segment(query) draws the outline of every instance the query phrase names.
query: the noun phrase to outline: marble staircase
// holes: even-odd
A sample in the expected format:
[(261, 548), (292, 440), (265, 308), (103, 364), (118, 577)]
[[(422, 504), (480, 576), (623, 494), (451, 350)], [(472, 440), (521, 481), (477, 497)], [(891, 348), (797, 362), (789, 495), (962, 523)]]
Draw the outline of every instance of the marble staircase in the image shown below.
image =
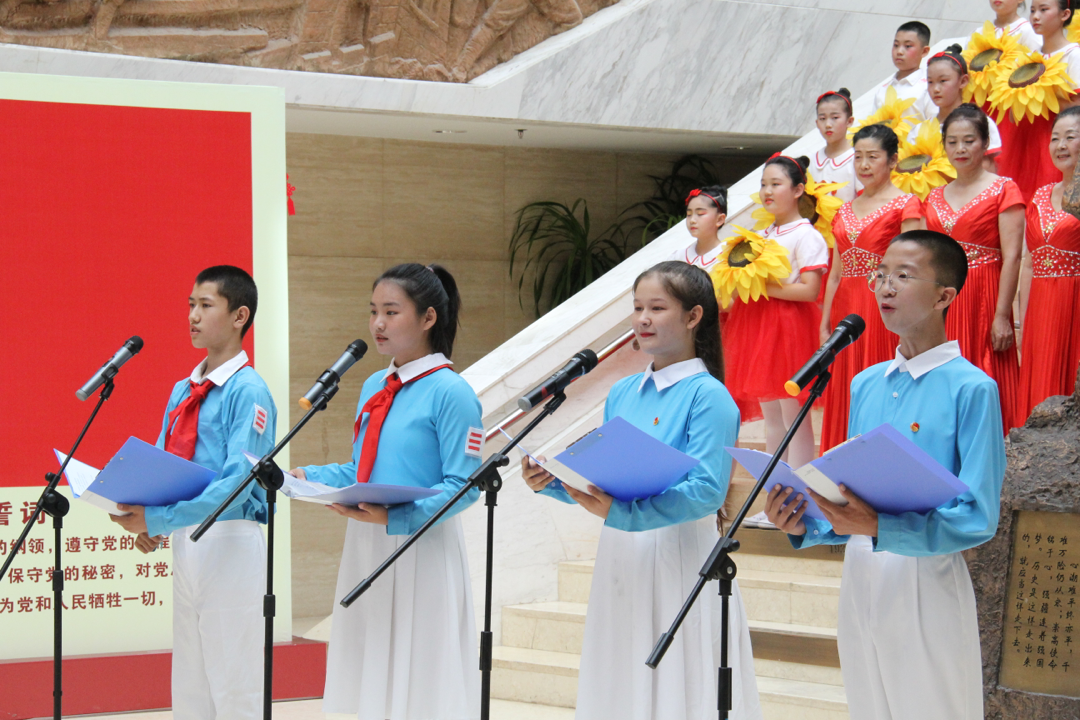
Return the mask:
[[(766, 720), (846, 720), (848, 716), (836, 645), (836, 626), (843, 548), (819, 547), (795, 552), (781, 532), (745, 527), (738, 531), (742, 546), (735, 559), (739, 567), (738, 582), (748, 614), (759, 690)], [(503, 606), (501, 618), (501, 645), (494, 649), (492, 692), (495, 698), (559, 707), (575, 707), (582, 639), (592, 577), (593, 560), (564, 561), (558, 564), (558, 600)], [(753, 488), (753, 480), (741, 467), (735, 466), (730, 493), (733, 508), (739, 507)], [(744, 425), (741, 446), (764, 449), (760, 423)], [(820, 413), (813, 412), (815, 427), (820, 425)], [(755, 504), (755, 513), (764, 504), (760, 497)]]

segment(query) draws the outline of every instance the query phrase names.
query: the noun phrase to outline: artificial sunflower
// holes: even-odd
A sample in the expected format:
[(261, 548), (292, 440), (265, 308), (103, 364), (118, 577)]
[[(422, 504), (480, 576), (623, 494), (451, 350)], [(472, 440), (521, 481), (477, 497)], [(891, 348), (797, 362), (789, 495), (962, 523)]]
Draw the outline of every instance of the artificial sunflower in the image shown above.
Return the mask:
[(769, 283), (781, 284), (790, 274), (791, 270), (787, 249), (775, 241), (736, 225), (731, 225), (739, 233), (727, 239), (725, 247), (710, 273), (719, 299), (723, 307), (729, 307), (736, 292), (744, 303), (749, 299), (755, 301), (762, 297), (768, 298), (767, 287)]
[(981, 108), (985, 105), (1001, 72), (1015, 63), (1026, 51), (1017, 38), (1006, 33), (999, 37), (992, 22), (986, 21), (981, 31), (973, 34), (967, 46), (962, 54), (969, 66), (969, 81), (964, 91), (965, 101), (972, 101)]
[(891, 177), (895, 185), (904, 192), (917, 195), (921, 200), (925, 200), (932, 189), (943, 186), (956, 177), (956, 172), (946, 155), (941, 136), (940, 127), (937, 119), (933, 118), (922, 123), (913, 141), (902, 140), (899, 155), (899, 161), (893, 171)]
[(861, 128), (876, 124), (884, 124), (894, 130), (898, 137), (905, 137), (918, 117), (910, 110), (916, 99), (900, 99), (894, 87), (890, 86), (886, 93), (886, 99), (882, 106), (875, 112), (854, 124), (848, 135), (849, 139)]
[(1036, 51), (1023, 53), (1009, 66), (1002, 68), (999, 77), (989, 97), (992, 112), (997, 112), (997, 122), (1001, 122), (1009, 113), (1017, 124), (1026, 119), (1033, 122), (1036, 117), (1050, 118), (1050, 113), (1058, 113), (1062, 103), (1070, 99), (1076, 86), (1067, 73), (1067, 64), (1062, 58), (1063, 52), (1047, 57)]
[[(800, 215), (809, 220), (825, 239), (831, 249), (834, 244), (834, 237), (832, 233), (832, 220), (843, 204), (843, 200), (835, 196), (836, 191), (846, 186), (847, 182), (834, 183), (816, 182), (808, 172), (804, 193), (799, 202)], [(766, 228), (775, 221), (775, 216), (763, 207), (759, 207), (752, 212), (751, 216), (756, 222), (753, 230), (758, 231)], [(756, 192), (750, 197), (756, 204), (761, 205), (760, 196)]]

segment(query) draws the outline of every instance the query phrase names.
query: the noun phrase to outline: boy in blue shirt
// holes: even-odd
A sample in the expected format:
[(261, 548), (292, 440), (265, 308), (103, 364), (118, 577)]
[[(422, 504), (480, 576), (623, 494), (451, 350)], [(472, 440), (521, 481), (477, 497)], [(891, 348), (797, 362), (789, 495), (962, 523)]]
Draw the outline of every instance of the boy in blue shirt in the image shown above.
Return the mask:
[(265, 583), (266, 545), (259, 524), (268, 520), (264, 490), (253, 482), (196, 544), (189, 538), (192, 531), (218, 507), (251, 470), (244, 451), (261, 456), (274, 446), (276, 409), (267, 385), (255, 371), (242, 347), (242, 338), (251, 327), (257, 306), (257, 290), (251, 275), (236, 266), (215, 266), (200, 272), (189, 300), (189, 332), (193, 346), (207, 351), (207, 357), (171, 393), (157, 446), (219, 473), (199, 497), (165, 507), (119, 506), (130, 514), (112, 519), (137, 536), (136, 545), (144, 554), (153, 550), (169, 533), (173, 535), (174, 634), (172, 672), (173, 717), (177, 720), (257, 720), (262, 714), (263, 595)]
[(863, 370), (852, 382), (849, 437), (889, 423), (965, 482), (969, 491), (928, 513), (879, 514), (844, 486), (840, 489), (849, 504), (840, 507), (810, 491), (829, 523), (803, 517), (802, 495), (776, 485), (769, 494), (765, 509), (770, 520), (789, 535), (794, 547), (847, 543), (839, 607), (838, 642), (851, 720), (913, 720), (918, 719), (983, 720), (982, 665), (975, 597), (962, 550), (987, 542), (996, 532), (1000, 509), (1000, 493), (1006, 465), (997, 384), (960, 355), (959, 343), (946, 341), (945, 314), (966, 279), (967, 263), (962, 246), (943, 234), (919, 229), (896, 236), (870, 279), (885, 326), (901, 338), (895, 359)]

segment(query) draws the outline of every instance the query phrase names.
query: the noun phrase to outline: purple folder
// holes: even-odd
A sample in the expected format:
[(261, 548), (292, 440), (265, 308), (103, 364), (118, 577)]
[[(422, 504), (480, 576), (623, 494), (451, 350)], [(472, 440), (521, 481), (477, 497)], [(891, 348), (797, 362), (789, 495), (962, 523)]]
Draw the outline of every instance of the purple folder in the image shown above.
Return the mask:
[[(807, 485), (821, 495), (840, 504), (846, 504), (837, 487), (842, 483), (880, 513), (895, 515), (907, 512), (926, 513), (943, 505), (969, 490), (968, 486), (928, 454), (890, 425), (884, 424), (837, 447), (803, 467), (794, 470), (780, 462), (766, 486), (766, 491), (777, 484), (805, 493)], [(754, 477), (759, 477), (768, 461), (768, 455), (754, 450), (726, 448)], [(825, 519), (811, 499), (806, 516)]]

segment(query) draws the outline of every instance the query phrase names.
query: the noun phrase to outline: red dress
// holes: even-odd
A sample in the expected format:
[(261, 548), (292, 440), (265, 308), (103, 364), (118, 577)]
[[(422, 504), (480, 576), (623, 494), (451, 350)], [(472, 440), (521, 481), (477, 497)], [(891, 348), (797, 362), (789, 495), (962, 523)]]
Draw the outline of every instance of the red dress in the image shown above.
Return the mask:
[(1013, 179), (1019, 188), (1025, 202), (1029, 202), (1037, 189), (1048, 183), (1053, 184), (1062, 181), (1062, 174), (1053, 164), (1049, 150), (1049, 146), (1055, 114), (1048, 119), (1037, 117), (1031, 122), (1025, 120), (1018, 124), (1014, 123), (1011, 114), (998, 125), (1002, 137), (1003, 151), (997, 159), (997, 173)]
[[(785, 384), (817, 350), (820, 309), (817, 303), (764, 298), (744, 303), (736, 295), (722, 329), (722, 340), (725, 363), (725, 385), (738, 405), (743, 422), (762, 418), (760, 402), (792, 398), (784, 389)], [(772, 225), (762, 234), (786, 248), (792, 272), (787, 281), (795, 282), (803, 271), (823, 271), (827, 268), (828, 246), (821, 235), (806, 219), (780, 226)]]
[(1019, 187), (1009, 178), (999, 177), (987, 189), (980, 193), (957, 212), (944, 200), (944, 187), (935, 188), (928, 197), (924, 206), (928, 229), (949, 235), (965, 248), (970, 269), (963, 288), (948, 310), (946, 328), (949, 339), (958, 340), (963, 356), (994, 379), (998, 385), (1005, 432), (1023, 424), (1018, 406), (1019, 392), (1019, 369), (1016, 344), (1001, 352), (994, 352), (991, 341), (991, 329), (996, 310), (1002, 265), (1002, 257), (998, 222), (1000, 214), (1010, 208), (1024, 205)]
[(1080, 357), (1080, 315), (1076, 312), (1080, 305), (1080, 221), (1068, 213), (1056, 211), (1051, 204), (1052, 184), (1039, 189), (1027, 211), (1026, 243), (1031, 259), (1033, 273), (1022, 340), (1020, 402), (1021, 419), (1026, 419), (1033, 408), (1048, 397), (1073, 394)]
[(922, 204), (915, 195), (905, 194), (893, 199), (864, 218), (857, 218), (848, 202), (840, 209), (833, 222), (833, 232), (842, 263), (842, 274), (831, 304), (829, 326), (834, 329), (838, 322), (851, 313), (861, 315), (867, 328), (855, 343), (838, 353), (831, 367), (832, 378), (825, 392), (820, 448), (824, 452), (847, 439), (850, 396), (850, 384), (856, 374), (875, 364), (893, 359), (899, 338), (886, 329), (881, 319), (874, 294), (868, 289), (867, 276), (876, 269), (891, 240), (900, 233), (903, 220), (922, 218)]

